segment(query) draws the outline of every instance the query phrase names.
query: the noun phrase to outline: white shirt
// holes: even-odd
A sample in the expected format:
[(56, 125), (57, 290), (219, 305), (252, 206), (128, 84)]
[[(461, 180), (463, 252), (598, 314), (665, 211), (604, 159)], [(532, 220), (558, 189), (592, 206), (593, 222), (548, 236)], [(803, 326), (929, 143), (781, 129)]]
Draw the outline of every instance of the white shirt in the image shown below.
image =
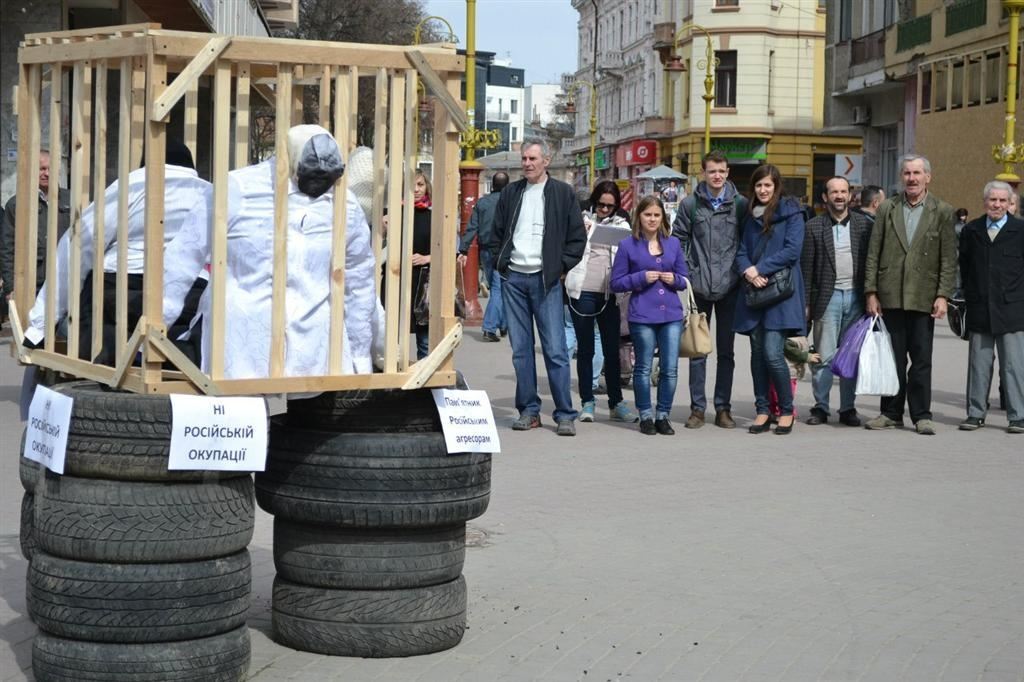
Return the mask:
[[(200, 178), (195, 170), (168, 164), (165, 168), (164, 217), (164, 242), (165, 248), (176, 235), (188, 216), (194, 212), (200, 212), (199, 219), (205, 220), (212, 192), (211, 184)], [(145, 168), (138, 168), (128, 175), (127, 273), (132, 274), (143, 274), (145, 246)], [(119, 192), (119, 180), (108, 186), (104, 196), (104, 272), (117, 272), (117, 231)], [(68, 282), (71, 230), (59, 239), (56, 260), (57, 271), (55, 319), (59, 321), (68, 313)], [(81, 218), (80, 280), (74, 287), (75, 295), (79, 292), (93, 265), (95, 221), (95, 202), (85, 209)], [(29, 327), (25, 333), (27, 339), (38, 344), (44, 336), (46, 291), (51, 282), (46, 282), (40, 290), (29, 314)], [(183, 300), (177, 305), (180, 311)]]
[(513, 246), (510, 256), (510, 269), (526, 274), (540, 272), (543, 267), (544, 203), (543, 193), (547, 180), (546, 175), (544, 181), (534, 184), (528, 183), (522, 197), (518, 216), (513, 235)]
[[(268, 378), (270, 365), (274, 245), (274, 158), (229, 173), (227, 235), (224, 378)], [(299, 191), (292, 181), (288, 196), (288, 219), (285, 352), (284, 376), (318, 376), (328, 372), (330, 333), (330, 285), (333, 213), (333, 191), (314, 199)], [(371, 373), (371, 326), (375, 305), (374, 265), (369, 226), (356, 198), (348, 192), (347, 211), (343, 373)], [(202, 213), (189, 220), (165, 253), (164, 318), (169, 325), (180, 315), (184, 294), (209, 260), (211, 226)], [(210, 329), (211, 290), (208, 286), (199, 306), (203, 319), (203, 371), (209, 372), (212, 335)]]

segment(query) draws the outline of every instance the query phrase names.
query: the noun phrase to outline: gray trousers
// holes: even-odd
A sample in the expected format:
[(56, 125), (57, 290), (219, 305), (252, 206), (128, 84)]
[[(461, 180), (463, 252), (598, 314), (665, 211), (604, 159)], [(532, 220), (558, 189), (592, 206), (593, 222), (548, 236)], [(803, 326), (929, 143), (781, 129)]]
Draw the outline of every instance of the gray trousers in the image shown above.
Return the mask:
[(987, 409), (996, 351), (999, 357), (999, 375), (1006, 394), (1006, 408), (1008, 420), (1012, 422), (1024, 420), (1024, 332), (1017, 332), (995, 335), (980, 333), (971, 331), (969, 342), (969, 360), (967, 386), (968, 417), (984, 418)]

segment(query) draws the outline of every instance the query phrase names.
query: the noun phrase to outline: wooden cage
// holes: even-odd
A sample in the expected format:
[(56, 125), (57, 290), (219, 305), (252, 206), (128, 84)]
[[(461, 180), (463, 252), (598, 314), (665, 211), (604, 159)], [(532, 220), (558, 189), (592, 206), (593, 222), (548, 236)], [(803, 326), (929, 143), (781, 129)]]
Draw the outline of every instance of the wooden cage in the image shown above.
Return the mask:
[[(455, 380), (453, 353), (462, 335), (453, 307), (458, 214), (458, 135), (468, 124), (458, 96), (465, 63), (451, 45), (389, 46), (227, 36), (164, 30), (154, 23), (28, 35), (19, 48), (18, 139), (15, 294), (9, 306), (19, 361), (132, 391), (155, 393), (194, 392), (216, 395), (258, 394), (452, 385)], [(313, 120), (334, 133), (345, 157), (356, 146), (358, 93), (368, 76), (374, 85), (374, 194), (371, 224), (380, 225), (385, 206), (391, 219), (386, 248), (386, 349), (383, 373), (341, 374), (345, 257), (346, 201), (335, 199), (330, 291), (330, 343), (327, 375), (290, 377), (283, 374), (286, 268), (288, 167), (286, 134), (291, 125)], [(224, 337), (227, 183), (229, 170), (250, 165), (250, 101), (258, 96), (273, 106), (275, 145), (275, 215), (267, 221), (275, 235), (270, 360), (265, 378), (231, 379), (223, 377)], [(167, 339), (162, 300), (165, 144), (171, 109), (184, 99), (184, 140), (195, 155), (199, 83), (210, 84), (213, 215), (209, 287), (212, 294), (211, 348), (209, 375), (191, 362)], [(91, 335), (92, 358), (103, 344), (103, 215), (96, 216), (91, 329), (79, 329), (80, 226), (83, 212), (93, 199), (102, 198), (107, 184), (108, 148), (116, 157), (117, 176), (124, 178), (145, 159), (145, 242), (142, 316), (134, 329), (127, 329), (126, 256), (127, 183), (119, 183), (115, 364), (101, 365), (78, 358), (80, 335)], [(418, 88), (421, 82), (434, 101), (433, 206), (431, 229), (430, 355), (417, 363), (409, 357), (412, 226), (412, 192), (417, 146)], [(70, 264), (66, 344), (57, 339), (53, 285), (45, 289), (45, 345), (37, 350), (23, 347), (24, 332), (35, 293), (38, 230), (46, 230), (46, 279), (52, 283), (56, 278), (57, 211), (49, 211), (48, 225), (38, 225), (39, 151), (49, 147), (51, 168), (50, 199), (55, 199), (60, 176), (70, 177)], [(117, 82), (117, 131), (107, 131), (109, 93)], [(379, 230), (373, 229), (377, 271), (385, 251)], [(49, 140), (41, 140), (43, 112), (49, 111)], [(335, 197), (346, 197), (346, 176), (335, 185)], [(71, 103), (61, 102), (70, 86)], [(62, 154), (71, 166), (62, 170)]]

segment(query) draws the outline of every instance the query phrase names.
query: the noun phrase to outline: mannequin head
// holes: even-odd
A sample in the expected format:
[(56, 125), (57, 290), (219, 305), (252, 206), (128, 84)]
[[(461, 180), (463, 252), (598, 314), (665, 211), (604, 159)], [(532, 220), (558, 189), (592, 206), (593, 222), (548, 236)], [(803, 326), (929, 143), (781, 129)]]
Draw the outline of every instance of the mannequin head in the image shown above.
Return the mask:
[(288, 153), (291, 176), (300, 190), (309, 196), (315, 198), (327, 192), (342, 175), (345, 167), (338, 144), (328, 130), (316, 125), (297, 125), (288, 130)]

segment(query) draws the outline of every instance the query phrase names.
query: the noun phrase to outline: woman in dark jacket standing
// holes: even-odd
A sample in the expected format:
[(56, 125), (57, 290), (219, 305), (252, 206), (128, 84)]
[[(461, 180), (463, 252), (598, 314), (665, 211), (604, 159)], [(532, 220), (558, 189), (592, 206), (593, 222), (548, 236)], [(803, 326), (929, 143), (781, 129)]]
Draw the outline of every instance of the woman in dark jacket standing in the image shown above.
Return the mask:
[[(735, 262), (736, 271), (744, 280), (743, 289), (738, 297), (733, 330), (750, 336), (751, 350), (751, 365), (757, 417), (749, 429), (749, 433), (762, 433), (770, 430), (769, 385), (773, 385), (778, 396), (781, 414), (776, 431), (779, 436), (791, 433), (794, 421), (792, 393), (789, 372), (784, 353), (786, 337), (805, 334), (804, 288), (800, 260), (804, 236), (804, 221), (801, 209), (795, 200), (782, 196), (782, 178), (776, 166), (768, 164), (756, 168), (751, 179), (751, 207), (743, 222), (742, 234)], [(793, 292), (790, 296), (769, 306), (756, 309), (749, 307), (745, 294), (747, 289), (761, 289), (768, 285), (768, 277), (788, 267), (792, 271)]]
[[(428, 275), (430, 260), (431, 236), (431, 204), (432, 188), (429, 180), (422, 171), (416, 170), (413, 195), (414, 205), (412, 271), (411, 279), (413, 290), (411, 300), (415, 302), (421, 276)], [(429, 354), (429, 325), (418, 325), (414, 314), (410, 323), (415, 335), (417, 359), (422, 359)]]

